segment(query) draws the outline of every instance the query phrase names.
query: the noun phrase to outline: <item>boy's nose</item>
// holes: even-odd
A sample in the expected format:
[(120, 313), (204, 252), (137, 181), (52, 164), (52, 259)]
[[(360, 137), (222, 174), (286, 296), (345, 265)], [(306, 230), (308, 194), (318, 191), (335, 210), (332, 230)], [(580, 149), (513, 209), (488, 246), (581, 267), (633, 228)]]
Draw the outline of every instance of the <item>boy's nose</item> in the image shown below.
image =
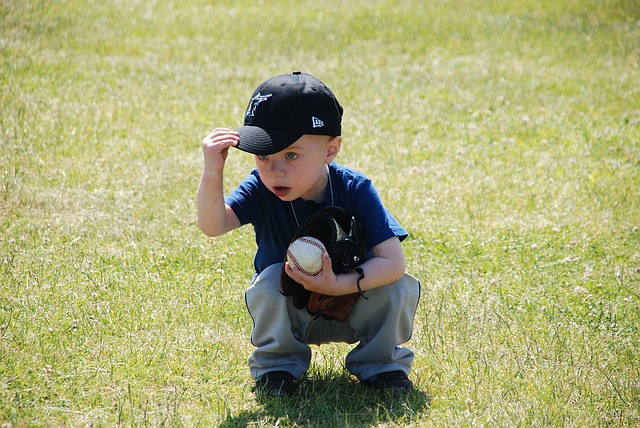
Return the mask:
[(269, 173), (271, 176), (276, 177), (280, 177), (284, 176), (285, 172), (283, 167), (282, 162), (281, 162), (277, 160), (273, 160), (270, 164)]

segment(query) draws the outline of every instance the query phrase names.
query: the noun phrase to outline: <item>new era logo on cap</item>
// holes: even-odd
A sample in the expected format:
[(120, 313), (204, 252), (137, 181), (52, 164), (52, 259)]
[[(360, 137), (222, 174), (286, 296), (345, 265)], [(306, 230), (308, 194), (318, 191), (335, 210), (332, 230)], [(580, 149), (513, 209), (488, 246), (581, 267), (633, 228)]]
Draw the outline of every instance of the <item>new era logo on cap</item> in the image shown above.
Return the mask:
[(240, 140), (237, 148), (258, 155), (269, 155), (283, 150), (305, 134), (336, 136), (341, 135), (341, 121), (343, 110), (332, 91), (316, 77), (306, 73), (294, 72), (295, 73), (276, 76), (264, 82), (254, 91), (246, 110), (243, 127), (239, 128)]
[(321, 120), (315, 117), (312, 117), (312, 124), (313, 128), (319, 128), (324, 126), (324, 122)]

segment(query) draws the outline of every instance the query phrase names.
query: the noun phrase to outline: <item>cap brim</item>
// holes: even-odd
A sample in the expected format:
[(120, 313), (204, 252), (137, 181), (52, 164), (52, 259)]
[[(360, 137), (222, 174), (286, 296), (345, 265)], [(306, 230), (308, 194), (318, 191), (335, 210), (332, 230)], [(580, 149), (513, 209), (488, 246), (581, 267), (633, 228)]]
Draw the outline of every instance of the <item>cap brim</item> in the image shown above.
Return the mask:
[(240, 140), (236, 148), (246, 152), (258, 155), (270, 155), (281, 151), (288, 147), (301, 137), (303, 134), (294, 133), (262, 128), (254, 126), (242, 126), (237, 130), (240, 135)]

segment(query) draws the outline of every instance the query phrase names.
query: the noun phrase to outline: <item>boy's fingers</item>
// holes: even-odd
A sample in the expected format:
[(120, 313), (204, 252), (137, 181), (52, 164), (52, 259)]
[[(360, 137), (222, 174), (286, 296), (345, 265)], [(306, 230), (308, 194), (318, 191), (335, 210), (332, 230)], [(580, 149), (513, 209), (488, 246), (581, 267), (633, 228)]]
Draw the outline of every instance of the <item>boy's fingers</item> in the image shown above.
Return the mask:
[(223, 128), (217, 128), (210, 132), (204, 139), (205, 141), (218, 142), (227, 141), (225, 140), (234, 141), (239, 141), (239, 134), (237, 131), (233, 131), (229, 129)]
[(326, 251), (324, 251), (322, 255), (323, 269), (323, 270), (327, 271), (332, 270), (332, 265), (331, 258), (328, 252)]
[(291, 265), (287, 260), (285, 263), (285, 270), (292, 278), (292, 275), (290, 275), (294, 273), (295, 266)]
[(220, 146), (220, 150), (223, 150), (231, 146), (236, 146), (239, 142), (239, 137), (232, 135), (214, 135), (210, 134), (210, 135), (203, 139), (203, 147), (210, 147), (218, 145)]
[(286, 274), (294, 280), (298, 282), (302, 281), (304, 279), (302, 278), (301, 277), (302, 273), (294, 266), (290, 264), (287, 262), (285, 262), (285, 270)]

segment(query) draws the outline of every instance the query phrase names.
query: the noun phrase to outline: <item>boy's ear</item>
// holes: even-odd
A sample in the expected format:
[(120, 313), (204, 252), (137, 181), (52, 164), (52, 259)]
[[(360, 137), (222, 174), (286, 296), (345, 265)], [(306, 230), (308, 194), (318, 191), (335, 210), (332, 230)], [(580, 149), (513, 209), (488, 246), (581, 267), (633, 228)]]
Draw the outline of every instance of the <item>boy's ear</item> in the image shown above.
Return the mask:
[(340, 150), (342, 140), (341, 136), (337, 136), (331, 138), (327, 143), (326, 155), (326, 159), (325, 159), (327, 164), (331, 162), (336, 157)]

